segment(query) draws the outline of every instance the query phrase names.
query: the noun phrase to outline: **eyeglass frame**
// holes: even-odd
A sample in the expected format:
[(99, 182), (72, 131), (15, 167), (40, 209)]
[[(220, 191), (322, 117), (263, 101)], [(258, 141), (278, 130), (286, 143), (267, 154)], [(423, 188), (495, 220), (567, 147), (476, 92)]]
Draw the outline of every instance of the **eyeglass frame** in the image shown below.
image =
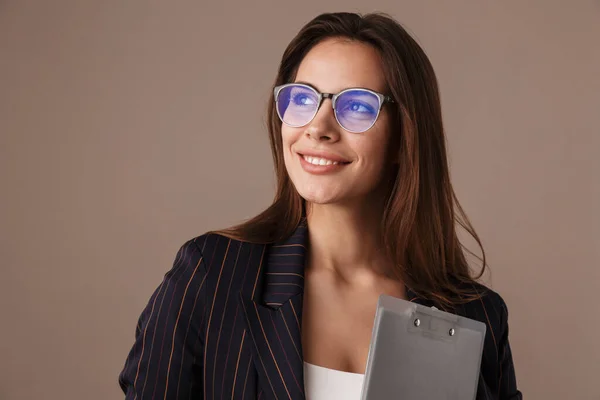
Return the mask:
[[(303, 127), (313, 121), (323, 103), (323, 100), (327, 98), (331, 99), (332, 107), (336, 121), (341, 128), (352, 133), (363, 133), (372, 128), (377, 121), (383, 106), (386, 102), (392, 104), (396, 103), (391, 96), (385, 95), (377, 92), (370, 89), (359, 87), (346, 88), (336, 94), (319, 92), (317, 89), (310, 85), (305, 83), (295, 83), (294, 82), (275, 86), (273, 90), (275, 103), (276, 112), (282, 122), (288, 126), (296, 128)], [(339, 121), (335, 107), (336, 102), (338, 97), (344, 93), (353, 90), (360, 90), (368, 92), (378, 97), (379, 101), (379, 106), (376, 117), (374, 119), (372, 124), (364, 130), (360, 131), (351, 131), (345, 128)], [(301, 86), (309, 89), (317, 93), (319, 100), (317, 107), (313, 116), (305, 124), (297, 126), (291, 125), (285, 122), (283, 118), (280, 114), (279, 108), (277, 104), (279, 92), (283, 89), (292, 86)]]

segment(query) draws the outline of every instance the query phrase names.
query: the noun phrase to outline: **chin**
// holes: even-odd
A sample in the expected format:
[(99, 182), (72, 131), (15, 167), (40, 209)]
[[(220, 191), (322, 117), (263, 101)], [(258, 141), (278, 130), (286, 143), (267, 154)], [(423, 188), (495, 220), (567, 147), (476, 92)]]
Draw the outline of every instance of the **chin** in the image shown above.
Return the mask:
[(323, 205), (326, 204), (331, 204), (339, 202), (343, 197), (336, 193), (332, 193), (324, 188), (317, 188), (316, 190), (312, 190), (305, 188), (297, 188), (299, 195), (308, 203)]

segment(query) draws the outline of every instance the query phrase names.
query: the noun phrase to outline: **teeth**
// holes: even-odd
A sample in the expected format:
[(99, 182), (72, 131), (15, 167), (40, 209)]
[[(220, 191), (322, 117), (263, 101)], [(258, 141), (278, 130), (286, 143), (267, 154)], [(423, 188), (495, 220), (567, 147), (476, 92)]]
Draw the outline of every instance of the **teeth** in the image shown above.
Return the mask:
[(304, 159), (311, 164), (324, 166), (325, 165), (335, 165), (339, 164), (339, 162), (325, 159), (324, 158), (320, 158), (308, 156), (303, 156)]

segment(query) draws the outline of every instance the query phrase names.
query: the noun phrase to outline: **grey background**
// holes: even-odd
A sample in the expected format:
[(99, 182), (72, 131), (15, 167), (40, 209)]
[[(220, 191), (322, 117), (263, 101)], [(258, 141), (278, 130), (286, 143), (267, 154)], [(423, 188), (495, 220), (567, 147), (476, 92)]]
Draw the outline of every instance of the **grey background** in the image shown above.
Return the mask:
[(258, 2), (6, 0), (0, 2), (0, 243), (2, 275), (0, 293), (0, 399), (96, 399), (121, 398), (116, 379), (132, 343), (137, 317), (183, 242), (210, 229), (224, 227), (255, 214), (270, 203), (273, 193), (272, 164), (263, 117), (271, 84), (284, 48), (304, 23), (322, 11), (386, 11), (412, 31), (432, 60), (440, 81), (453, 180), (460, 199), (483, 240), (493, 273), (485, 280), (504, 296), (510, 310), (510, 332), (519, 384), (528, 399), (600, 399), (598, 384), (600, 313), (597, 300), (600, 283), (600, 162), (597, 154), (600, 149), (600, 2), (579, 0), (427, 1), (346, 1)]

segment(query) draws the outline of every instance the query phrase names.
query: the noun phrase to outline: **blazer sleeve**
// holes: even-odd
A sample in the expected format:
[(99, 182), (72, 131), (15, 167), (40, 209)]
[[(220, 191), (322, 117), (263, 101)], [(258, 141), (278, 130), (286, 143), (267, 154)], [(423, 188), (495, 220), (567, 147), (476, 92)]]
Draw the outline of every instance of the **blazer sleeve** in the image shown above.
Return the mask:
[(502, 300), (501, 305), (501, 319), (502, 333), (498, 342), (499, 368), (499, 400), (522, 400), (522, 394), (517, 388), (517, 384), (515, 371), (510, 344), (508, 337), (509, 330), (508, 321), (508, 309), (505, 303)]
[(194, 239), (184, 244), (177, 253), (172, 269), (166, 273), (162, 282), (154, 292), (139, 318), (135, 333), (135, 339), (118, 379), (127, 400), (196, 398), (203, 399), (203, 378), (204, 318), (206, 306), (206, 270), (201, 251)]

